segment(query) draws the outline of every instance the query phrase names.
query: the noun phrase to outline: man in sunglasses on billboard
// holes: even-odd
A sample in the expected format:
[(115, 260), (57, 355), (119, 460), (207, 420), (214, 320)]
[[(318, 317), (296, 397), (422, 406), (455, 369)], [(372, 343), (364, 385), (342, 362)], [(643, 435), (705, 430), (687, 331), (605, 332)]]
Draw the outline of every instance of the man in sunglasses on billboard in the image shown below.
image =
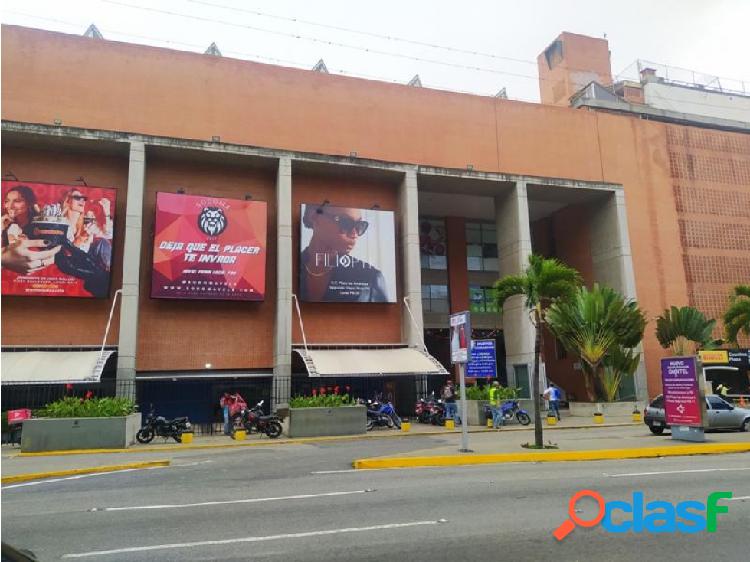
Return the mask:
[(359, 239), (368, 232), (369, 223), (362, 219), (362, 209), (313, 205), (304, 205), (302, 220), (303, 226), (313, 231), (308, 245), (302, 252), (300, 263), (300, 291), (302, 300), (312, 302), (390, 302), (386, 282), (382, 272), (366, 261), (358, 259), (351, 255)]

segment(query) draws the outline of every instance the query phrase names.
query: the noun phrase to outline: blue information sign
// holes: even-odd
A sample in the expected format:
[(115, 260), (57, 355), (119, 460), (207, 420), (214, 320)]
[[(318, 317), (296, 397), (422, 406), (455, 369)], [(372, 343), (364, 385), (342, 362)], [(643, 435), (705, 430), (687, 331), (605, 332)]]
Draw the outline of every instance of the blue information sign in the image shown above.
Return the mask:
[(481, 378), (495, 378), (497, 373), (496, 364), (496, 342), (493, 338), (488, 340), (472, 340), (471, 345), (470, 360), (467, 366), (467, 376)]

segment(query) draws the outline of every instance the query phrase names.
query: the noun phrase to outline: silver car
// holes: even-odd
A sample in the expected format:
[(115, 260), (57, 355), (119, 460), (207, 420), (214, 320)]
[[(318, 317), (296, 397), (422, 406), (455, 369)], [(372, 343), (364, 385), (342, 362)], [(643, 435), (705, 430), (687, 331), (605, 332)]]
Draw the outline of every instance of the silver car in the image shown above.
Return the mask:
[[(708, 395), (706, 399), (707, 417), (707, 429), (737, 429), (746, 432), (750, 431), (750, 409), (742, 408), (732, 405), (717, 395)], [(644, 410), (644, 422), (649, 428), (652, 433), (659, 435), (669, 428), (666, 421), (662, 395), (658, 395)]]

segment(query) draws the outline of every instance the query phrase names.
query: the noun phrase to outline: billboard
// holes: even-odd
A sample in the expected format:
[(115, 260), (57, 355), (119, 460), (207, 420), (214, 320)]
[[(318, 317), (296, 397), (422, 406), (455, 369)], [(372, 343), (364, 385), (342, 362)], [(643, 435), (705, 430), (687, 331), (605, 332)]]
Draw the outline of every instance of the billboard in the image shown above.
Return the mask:
[(469, 377), (488, 378), (494, 378), (497, 376), (496, 357), (496, 342), (493, 338), (483, 340), (471, 340), (471, 345), (466, 375)]
[(670, 426), (679, 426), (702, 427), (704, 423), (705, 402), (699, 383), (699, 375), (695, 357), (669, 357), (661, 360), (661, 370), (663, 389), (664, 405), (666, 421)]
[(105, 298), (109, 293), (115, 211), (116, 191), (112, 188), (2, 180), (2, 295)]
[(470, 359), (469, 352), (471, 345), (471, 335), (470, 312), (463, 312), (451, 314), (449, 318), (449, 330), (451, 357), (452, 363), (466, 364)]
[(301, 299), (308, 302), (371, 302), (396, 303), (395, 240), (394, 212), (390, 211), (329, 206), (318, 204), (301, 204), (300, 265), (300, 282), (299, 291)]
[(261, 301), (265, 297), (267, 216), (267, 202), (240, 200), (160, 192), (157, 194), (151, 294), (152, 298), (182, 299)]

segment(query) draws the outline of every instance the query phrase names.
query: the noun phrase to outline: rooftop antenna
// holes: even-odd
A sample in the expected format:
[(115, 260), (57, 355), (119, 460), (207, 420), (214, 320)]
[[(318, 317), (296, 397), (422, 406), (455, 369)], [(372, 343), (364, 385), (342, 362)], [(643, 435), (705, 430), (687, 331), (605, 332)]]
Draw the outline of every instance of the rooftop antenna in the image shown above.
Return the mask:
[(222, 55), (220, 51), (215, 42), (212, 42), (209, 46), (204, 53), (205, 54), (213, 56), (222, 57)]
[(321, 58), (314, 66), (311, 71), (318, 72), (328, 74), (329, 74), (326, 64), (325, 64), (323, 59)]
[(408, 86), (415, 87), (422, 87), (422, 83), (420, 78), (418, 74), (416, 74), (407, 84)]
[(96, 26), (92, 22), (86, 30), (82, 36), (93, 39), (105, 39), (101, 33)]

